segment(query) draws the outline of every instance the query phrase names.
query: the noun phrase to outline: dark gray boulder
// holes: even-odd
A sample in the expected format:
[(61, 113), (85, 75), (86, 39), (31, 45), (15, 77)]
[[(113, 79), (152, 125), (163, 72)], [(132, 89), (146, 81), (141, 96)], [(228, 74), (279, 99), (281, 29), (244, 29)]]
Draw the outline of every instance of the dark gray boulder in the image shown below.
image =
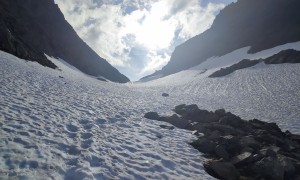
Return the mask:
[(173, 130), (175, 127), (174, 126), (160, 125), (159, 125), (161, 128), (169, 130)]
[(238, 153), (242, 150), (242, 146), (241, 146), (239, 137), (230, 135), (226, 135), (228, 136), (221, 136), (218, 140), (218, 144), (222, 145), (226, 148), (227, 152), (228, 152), (232, 155), (234, 155)]
[(239, 117), (234, 115), (230, 113), (227, 113), (226, 115), (221, 118), (220, 117), (219, 123), (222, 124), (228, 125), (233, 127), (236, 128), (242, 127), (247, 123)]
[(208, 173), (213, 176), (220, 179), (225, 180), (235, 180), (239, 179), (240, 175), (238, 171), (235, 167), (234, 165), (229, 162), (210, 161), (209, 161), (208, 161), (204, 163), (204, 166)]
[(188, 129), (191, 130), (191, 126), (190, 121), (189, 121), (185, 119), (180, 118), (177, 114), (174, 114), (171, 116), (158, 117), (160, 118), (157, 120), (167, 122), (173, 125), (178, 128), (184, 129)]
[(160, 117), (157, 112), (147, 112), (144, 116), (145, 118), (153, 120), (159, 120)]
[(163, 98), (164, 97), (168, 97), (170, 95), (166, 93), (162, 93)]
[(266, 157), (261, 160), (255, 163), (255, 164), (253, 168), (253, 172), (259, 176), (260, 178), (276, 180), (284, 180), (284, 167), (283, 167), (278, 159), (273, 157)]
[(215, 149), (215, 154), (219, 157), (226, 161), (227, 161), (229, 160), (230, 156), (225, 147), (223, 146), (225, 145), (217, 145)]
[(224, 109), (219, 109), (215, 111), (215, 114), (219, 116), (220, 117), (221, 117), (225, 116), (226, 112)]
[(300, 169), (297, 169), (296, 165), (297, 161), (291, 158), (290, 158), (283, 156), (279, 156), (279, 161), (281, 164), (284, 170), (284, 178), (287, 179), (291, 179), (295, 173), (295, 172)]
[(245, 165), (254, 161), (253, 154), (249, 152), (245, 152), (236, 156), (231, 159), (231, 163), (236, 166), (241, 166)]
[(176, 106), (174, 110), (174, 112), (175, 112), (180, 115), (184, 118), (190, 120), (194, 122), (204, 123), (211, 122), (215, 122), (219, 120), (219, 116), (214, 113), (210, 112), (206, 110), (200, 110), (196, 104), (189, 105), (181, 104), (183, 105)]
[(214, 152), (216, 147), (216, 143), (215, 143), (212, 141), (204, 137), (202, 137), (197, 140), (191, 143), (191, 144), (194, 148), (199, 150), (200, 152), (207, 153), (212, 153)]
[(245, 136), (241, 137), (240, 141), (240, 145), (244, 148), (250, 147), (251, 148), (255, 150), (258, 150), (260, 148), (261, 144), (256, 140), (255, 139), (254, 137), (250, 135), (251, 136)]

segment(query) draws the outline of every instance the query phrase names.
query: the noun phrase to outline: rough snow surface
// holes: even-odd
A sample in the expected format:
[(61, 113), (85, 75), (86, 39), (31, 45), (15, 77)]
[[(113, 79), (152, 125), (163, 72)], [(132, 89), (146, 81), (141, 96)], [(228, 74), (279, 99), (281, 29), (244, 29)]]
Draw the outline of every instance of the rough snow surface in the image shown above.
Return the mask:
[(85, 179), (197, 179), (201, 178), (212, 179), (203, 169), (202, 163), (203, 158), (199, 152), (187, 144), (195, 138), (187, 131), (178, 129), (172, 130), (166, 130), (159, 127), (160, 122), (148, 120), (143, 118), (144, 113), (151, 110), (166, 112), (174, 105), (171, 100), (161, 97), (161, 92), (152, 90), (145, 92), (143, 88), (137, 88), (131, 84), (123, 85), (112, 83), (106, 83), (84, 75), (58, 61), (52, 59), (62, 71), (49, 69), (32, 62), (26, 62), (4, 52), (0, 52), (0, 144), (0, 179)]
[(187, 104), (195, 103), (201, 108), (213, 111), (220, 108), (223, 108), (246, 119), (252, 119), (254, 118), (270, 122), (275, 122), (284, 130), (288, 130), (295, 133), (300, 133), (300, 69), (300, 64), (290, 64), (268, 65), (260, 63), (252, 67), (236, 71), (226, 76), (217, 78), (208, 78), (209, 75), (223, 67), (229, 66), (238, 62), (245, 58), (250, 60), (264, 58), (271, 56), (278, 53), (283, 50), (289, 49), (300, 50), (300, 42), (290, 43), (266, 50), (253, 54), (248, 54), (249, 47), (243, 48), (232, 52), (221, 57), (216, 57), (210, 58), (197, 66), (184, 71), (145, 83), (137, 83), (137, 87), (152, 89), (156, 91), (164, 91), (169, 93), (175, 98), (174, 105), (183, 101)]
[[(206, 78), (218, 68), (198, 67), (149, 82), (120, 84), (99, 81), (81, 73), (61, 61), (50, 59), (62, 70), (55, 70), (43, 67), (36, 63), (26, 62), (4, 52), (0, 52), (0, 177), (4, 179), (96, 179), (212, 179), (203, 169), (202, 163), (204, 159), (199, 152), (187, 144), (194, 139), (191, 132), (179, 129), (169, 130), (162, 129), (158, 126), (165, 123), (150, 120), (143, 118), (144, 113), (151, 111), (156, 111), (160, 113), (169, 113), (174, 106), (184, 103), (189, 104), (195, 103), (201, 108), (211, 110), (223, 108), (247, 119), (255, 118), (278, 123), (280, 127), (296, 133), (300, 133), (300, 81), (300, 64), (265, 65), (261, 63), (253, 67), (237, 71), (227, 76), (220, 78)], [(161, 96), (164, 92), (170, 94), (167, 98)], [(278, 53), (273, 48), (269, 54)], [(207, 63), (215, 64), (215, 60)]]

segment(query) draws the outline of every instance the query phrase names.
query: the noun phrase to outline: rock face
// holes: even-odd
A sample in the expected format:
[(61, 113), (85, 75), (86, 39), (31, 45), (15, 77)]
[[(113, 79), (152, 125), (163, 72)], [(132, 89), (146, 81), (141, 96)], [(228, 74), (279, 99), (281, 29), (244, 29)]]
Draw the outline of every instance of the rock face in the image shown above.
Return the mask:
[(221, 69), (213, 73), (208, 77), (210, 77), (214, 78), (215, 77), (220, 77), (225, 76), (229, 74), (234, 72), (234, 71), (250, 67), (255, 65), (261, 62), (263, 62), (266, 64), (273, 64), (292, 63), (300, 63), (300, 51), (297, 51), (292, 49), (288, 49), (280, 52), (279, 53), (269, 57), (265, 59), (251, 60), (245, 59), (237, 63), (225, 68), (221, 68)]
[(200, 110), (197, 105), (187, 105), (183, 104), (175, 107), (173, 111), (177, 113), (171, 116), (164, 116), (160, 117), (157, 113), (153, 112), (147, 113), (144, 117), (170, 123), (176, 127), (184, 129), (191, 130), (193, 134), (197, 135), (201, 134), (198, 139), (190, 143), (194, 148), (204, 153), (204, 156), (211, 159), (204, 163), (204, 167), (209, 174), (217, 178), (222, 179), (269, 179), (284, 180), (300, 178), (300, 171), (298, 170), (300, 163), (300, 146), (299, 135), (295, 135), (287, 131), (283, 133), (276, 123), (268, 123), (255, 119), (248, 121), (244, 120), (233, 114), (222, 109), (211, 112), (204, 110)]
[(288, 49), (280, 52), (279, 53), (265, 59), (264, 60), (265, 63), (268, 64), (274, 64), (291, 63), (300, 63), (300, 51), (297, 51), (292, 49)]
[(45, 66), (56, 68), (56, 67), (52, 62), (48, 60), (44, 54), (63, 59), (83, 72), (96, 77), (101, 76), (111, 81), (124, 83), (130, 80), (113, 67), (105, 60), (97, 55), (85, 42), (81, 40), (72, 27), (68, 24), (60, 10), (53, 0), (16, 0), (10, 1), (0, 0), (0, 50), (13, 54), (23, 59), (35, 61)]
[(232, 73), (237, 70), (247, 68), (255, 65), (259, 63), (260, 62), (262, 61), (258, 60), (251, 60), (245, 59), (241, 61), (235, 64), (234, 64), (231, 66), (225, 68), (221, 68), (221, 69), (211, 74), (209, 77), (220, 77), (225, 76)]
[(184, 70), (197, 65), (209, 58), (215, 56), (221, 56), (244, 47), (251, 46), (250, 53), (256, 52), (291, 42), (295, 42), (300, 41), (300, 35), (299, 31), (300, 25), (300, 12), (298, 7), (300, 7), (300, 0), (290, 0), (286, 1), (282, 0), (239, 0), (235, 3), (233, 3), (224, 8), (217, 16), (210, 29), (199, 35), (198, 35), (179, 46), (174, 51), (168, 64), (159, 71), (155, 72), (152, 76), (162, 74), (165, 76)]

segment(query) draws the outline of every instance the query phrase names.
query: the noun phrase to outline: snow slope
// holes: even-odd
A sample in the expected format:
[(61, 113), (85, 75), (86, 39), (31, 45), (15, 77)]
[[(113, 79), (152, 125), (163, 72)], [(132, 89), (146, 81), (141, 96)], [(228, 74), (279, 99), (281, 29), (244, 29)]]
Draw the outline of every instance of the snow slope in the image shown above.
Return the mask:
[(151, 110), (170, 111), (170, 102), (160, 96), (160, 92), (146, 92), (130, 84), (124, 85), (103, 82), (77, 72), (59, 62), (55, 61), (62, 71), (45, 68), (36, 63), (26, 62), (6, 53), (0, 52), (0, 129), (0, 178), (7, 179), (21, 178), (28, 179), (110, 179), (114, 178), (135, 179), (194, 179), (205, 178), (212, 179), (204, 171), (202, 165), (203, 158), (198, 151), (186, 143), (194, 138), (190, 132), (177, 129), (171, 131), (162, 129), (158, 125), (163, 123), (148, 120), (143, 118), (144, 113)]
[[(127, 179), (213, 179), (203, 171), (202, 163), (204, 159), (199, 152), (186, 143), (194, 139), (190, 132), (178, 129), (170, 130), (161, 129), (159, 125), (164, 123), (150, 120), (143, 118), (144, 113), (151, 111), (168, 114), (173, 107), (182, 103), (190, 104), (195, 103), (201, 108), (212, 110), (223, 108), (247, 119), (255, 118), (278, 123), (281, 128), (290, 130), (295, 133), (300, 133), (300, 81), (300, 64), (292, 64), (270, 65), (259, 64), (251, 68), (240, 70), (221, 78), (206, 78), (213, 72), (220, 67), (212, 66), (217, 61), (207, 61), (210, 67), (198, 67), (145, 83), (135, 83), (119, 84), (103, 82), (85, 75), (57, 60), (51, 59), (61, 70), (52, 70), (31, 62), (26, 62), (4, 52), (0, 52), (0, 166), (0, 177), (6, 179), (19, 177), (27, 179), (112, 179), (117, 177)], [(270, 56), (283, 48), (269, 50)], [(228, 62), (221, 66), (233, 64), (234, 60), (226, 58)], [(160, 95), (164, 92), (169, 93), (169, 97), (165, 98)], [(232, 53), (225, 56), (232, 57)], [(297, 49), (297, 44), (292, 46)]]
[(288, 130), (295, 133), (300, 133), (300, 81), (300, 64), (291, 64), (267, 65), (261, 62), (255, 66), (237, 71), (224, 77), (216, 78), (208, 78), (209, 75), (223, 67), (229, 66), (238, 62), (245, 58), (250, 60), (269, 57), (283, 50), (290, 49), (300, 50), (300, 42), (290, 43), (253, 54), (247, 54), (249, 47), (243, 48), (223, 56), (210, 58), (197, 66), (163, 78), (150, 81), (146, 83), (137, 83), (137, 87), (152, 90), (169, 92), (175, 99), (173, 105), (183, 102), (187, 104), (195, 103), (201, 108), (213, 111), (220, 108), (225, 108), (226, 111), (232, 112), (246, 119), (251, 119), (255, 118), (271, 122), (275, 122), (284, 130)]

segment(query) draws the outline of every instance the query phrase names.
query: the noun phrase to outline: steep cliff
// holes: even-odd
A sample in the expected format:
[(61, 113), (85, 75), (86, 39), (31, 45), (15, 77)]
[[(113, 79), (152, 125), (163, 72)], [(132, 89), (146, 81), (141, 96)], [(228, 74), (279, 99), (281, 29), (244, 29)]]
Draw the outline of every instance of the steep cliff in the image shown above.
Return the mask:
[(94, 52), (76, 33), (69, 23), (65, 19), (58, 6), (51, 0), (0, 0), (0, 50), (13, 54), (21, 58), (28, 60), (36, 61), (41, 64), (53, 68), (57, 68), (54, 64), (46, 58), (44, 54), (65, 60), (66, 61), (88, 75), (97, 76), (102, 76), (111, 81), (124, 83), (129, 81), (129, 79), (112, 66), (104, 59)]

